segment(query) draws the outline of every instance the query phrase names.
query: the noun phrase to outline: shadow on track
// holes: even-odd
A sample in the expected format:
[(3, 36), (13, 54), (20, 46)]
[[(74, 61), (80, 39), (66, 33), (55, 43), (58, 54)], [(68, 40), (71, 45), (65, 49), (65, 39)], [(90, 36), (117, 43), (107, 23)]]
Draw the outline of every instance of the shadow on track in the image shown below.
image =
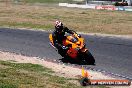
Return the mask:
[(69, 62), (69, 64), (82, 65), (91, 65), (95, 66), (95, 64), (89, 64), (85, 62), (77, 61), (74, 60), (70, 58), (66, 58), (62, 57), (64, 58), (59, 59), (60, 62), (68, 64)]

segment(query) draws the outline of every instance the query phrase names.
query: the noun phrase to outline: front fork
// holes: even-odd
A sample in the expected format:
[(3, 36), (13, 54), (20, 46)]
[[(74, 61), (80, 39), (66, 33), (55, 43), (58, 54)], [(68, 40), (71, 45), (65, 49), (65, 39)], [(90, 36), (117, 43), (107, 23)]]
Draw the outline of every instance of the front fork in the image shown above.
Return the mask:
[(84, 47), (85, 48), (80, 49), (78, 53), (78, 58), (81, 60), (85, 59), (84, 58), (85, 53), (89, 50), (88, 49)]
[(83, 53), (84, 53), (89, 50), (87, 48), (83, 48), (79, 51)]

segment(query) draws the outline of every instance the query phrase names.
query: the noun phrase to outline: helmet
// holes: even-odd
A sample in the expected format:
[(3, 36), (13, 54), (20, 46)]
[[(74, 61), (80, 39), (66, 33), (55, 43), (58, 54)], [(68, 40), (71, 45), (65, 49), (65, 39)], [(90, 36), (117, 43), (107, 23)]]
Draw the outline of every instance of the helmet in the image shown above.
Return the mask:
[(59, 32), (63, 30), (63, 25), (61, 21), (56, 21), (55, 23), (55, 27), (58, 32), (59, 30)]

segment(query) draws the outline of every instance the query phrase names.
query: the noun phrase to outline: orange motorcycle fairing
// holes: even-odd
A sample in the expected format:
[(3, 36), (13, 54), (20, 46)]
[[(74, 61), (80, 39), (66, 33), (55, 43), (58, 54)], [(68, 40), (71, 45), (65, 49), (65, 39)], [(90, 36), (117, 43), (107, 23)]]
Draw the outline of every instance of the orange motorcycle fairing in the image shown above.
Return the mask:
[(77, 55), (78, 51), (72, 48), (70, 48), (67, 52), (68, 56), (70, 56), (72, 58), (77, 58)]
[(52, 44), (53, 45), (54, 45), (53, 40), (52, 34), (49, 34), (49, 39)]

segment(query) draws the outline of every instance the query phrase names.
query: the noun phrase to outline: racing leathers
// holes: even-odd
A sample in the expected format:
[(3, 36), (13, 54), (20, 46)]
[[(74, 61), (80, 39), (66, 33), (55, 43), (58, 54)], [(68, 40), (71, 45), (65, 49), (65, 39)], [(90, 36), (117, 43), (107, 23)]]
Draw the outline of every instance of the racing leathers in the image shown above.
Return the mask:
[(61, 32), (60, 32), (55, 29), (53, 33), (52, 34), (54, 46), (58, 49), (58, 53), (62, 56), (64, 56), (65, 55), (68, 48), (69, 47), (67, 47), (62, 44), (64, 39), (67, 38), (65, 36), (65, 32), (70, 33), (68, 34), (73, 34), (72, 30), (70, 30), (66, 27), (64, 26)]

